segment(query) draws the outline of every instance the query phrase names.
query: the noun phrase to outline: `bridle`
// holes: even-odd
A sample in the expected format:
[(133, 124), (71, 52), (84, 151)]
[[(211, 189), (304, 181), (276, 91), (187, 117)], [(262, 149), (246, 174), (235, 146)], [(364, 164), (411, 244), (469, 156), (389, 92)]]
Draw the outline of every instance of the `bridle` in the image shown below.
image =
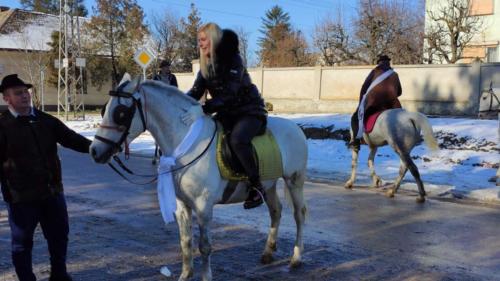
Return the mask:
[[(113, 97), (117, 97), (119, 105), (118, 105), (113, 109), (112, 118), (116, 126), (106, 125), (101, 124), (100, 127), (106, 129), (115, 130), (123, 133), (117, 142), (101, 136), (96, 134), (94, 138), (98, 140), (111, 146), (113, 153), (121, 151), (121, 147), (128, 137), (134, 114), (138, 110), (140, 114), (141, 121), (143, 126), (142, 132), (146, 131), (146, 121), (144, 111), (142, 105), (141, 99), (135, 94), (128, 93), (123, 91), (121, 86), (115, 91), (109, 91), (109, 95)], [(120, 98), (132, 99), (133, 103), (130, 107), (120, 103)], [(133, 92), (138, 93), (137, 90)]]
[[(122, 132), (120, 139), (116, 142), (107, 138), (95, 134), (94, 138), (111, 146), (111, 153), (114, 154), (117, 152), (121, 151), (121, 147), (129, 134), (130, 129), (134, 115), (137, 109), (139, 112), (143, 128), (142, 132), (146, 131), (146, 116), (139, 94), (139, 86), (134, 90), (134, 94), (129, 93), (122, 90), (128, 83), (127, 81), (115, 91), (109, 91), (110, 96), (118, 98), (118, 105), (113, 109), (112, 118), (116, 126), (106, 125), (101, 124), (100, 128)], [(127, 181), (134, 184), (143, 185), (149, 184), (157, 180), (157, 179), (160, 174), (150, 175), (145, 175), (137, 174), (127, 167), (125, 165), (118, 156), (114, 155), (113, 158), (118, 165), (127, 173), (135, 176), (144, 177), (152, 177), (152, 179), (146, 182), (140, 183), (132, 181), (128, 178), (109, 162), (108, 165), (118, 174)], [(173, 173), (189, 166), (202, 157), (208, 150), (214, 140), (218, 130), (217, 122), (214, 122), (215, 125), (214, 132), (209, 142), (202, 152), (196, 157), (187, 163), (183, 165), (174, 168), (168, 171), (162, 172), (161, 174)], [(120, 98), (132, 99), (133, 104), (130, 107), (120, 103)], [(128, 152), (128, 144), (126, 144), (126, 155)], [(105, 106), (102, 113), (104, 115)]]

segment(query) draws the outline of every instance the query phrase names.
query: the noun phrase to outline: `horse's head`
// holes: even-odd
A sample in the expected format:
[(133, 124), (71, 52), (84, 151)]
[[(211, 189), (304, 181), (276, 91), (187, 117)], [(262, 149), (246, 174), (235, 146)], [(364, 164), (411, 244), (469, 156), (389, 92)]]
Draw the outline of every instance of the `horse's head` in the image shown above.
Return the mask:
[(125, 74), (117, 89), (109, 92), (110, 98), (102, 113), (102, 122), (98, 130), (90, 147), (90, 153), (93, 159), (98, 163), (107, 163), (112, 156), (121, 151), (123, 143), (126, 141), (130, 142), (145, 130), (145, 120), (139, 93), (140, 79), (139, 77), (133, 80), (130, 79), (130, 75)]

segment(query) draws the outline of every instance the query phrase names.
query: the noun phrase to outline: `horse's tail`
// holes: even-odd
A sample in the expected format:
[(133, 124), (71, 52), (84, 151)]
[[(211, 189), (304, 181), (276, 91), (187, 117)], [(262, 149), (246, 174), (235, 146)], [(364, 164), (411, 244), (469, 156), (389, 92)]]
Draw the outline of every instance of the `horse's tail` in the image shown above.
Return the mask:
[(434, 136), (432, 127), (429, 122), (426, 116), (422, 114), (417, 112), (413, 112), (412, 114), (411, 112), (412, 118), (413, 121), (416, 122), (416, 126), (422, 131), (423, 135), (424, 141), (428, 147), (432, 150), (438, 150), (439, 148), (439, 144), (438, 146), (437, 140)]

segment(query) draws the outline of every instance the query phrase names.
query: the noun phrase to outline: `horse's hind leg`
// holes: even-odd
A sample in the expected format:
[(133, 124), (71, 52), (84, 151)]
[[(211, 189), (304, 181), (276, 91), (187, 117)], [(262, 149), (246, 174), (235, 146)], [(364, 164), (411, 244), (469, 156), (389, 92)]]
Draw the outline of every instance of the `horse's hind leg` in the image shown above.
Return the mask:
[(388, 190), (387, 192), (387, 196), (392, 197), (390, 198), (394, 197), (395, 194), (399, 188), (402, 180), (404, 177), (408, 169), (404, 162), (401, 159), (400, 163), (399, 174), (398, 178), (395, 180), (393, 188)]
[(344, 187), (349, 189), (352, 188), (355, 181), (356, 175), (357, 166), (358, 162), (359, 150), (358, 148), (352, 148), (352, 152), (351, 171), (351, 176), (349, 180), (345, 183)]
[(264, 264), (268, 264), (272, 262), (273, 258), (272, 256), (274, 251), (276, 251), (277, 247), (276, 240), (281, 217), (282, 207), (277, 194), (276, 189), (276, 181), (271, 188), (266, 191), (266, 204), (267, 204), (271, 220), (271, 225), (268, 236), (264, 251), (261, 258), (261, 262)]
[(374, 159), (377, 151), (377, 147), (370, 147), (370, 152), (368, 160), (368, 165), (372, 179), (372, 187), (378, 188), (380, 186), (381, 182), (381, 181), (380, 177), (376, 175), (374, 165)]
[(296, 235), (296, 239), (294, 248), (294, 252), (290, 263), (290, 267), (294, 268), (300, 266), (302, 262), (301, 255), (303, 248), (303, 242), (302, 238), (303, 234), (303, 227), (307, 210), (304, 198), (303, 191), (303, 187), (305, 179), (305, 171), (299, 171), (301, 172), (296, 172), (289, 178), (285, 178), (286, 187), (290, 195), (293, 204), (294, 212), (294, 216), (296, 223), (297, 230)]
[(182, 272), (179, 278), (179, 281), (189, 280), (188, 279), (193, 276), (193, 269), (192, 246), (192, 214), (191, 209), (186, 206), (181, 200), (177, 200), (177, 209), (175, 213), (179, 229), (180, 239), (180, 243), (183, 261), (182, 266)]
[(402, 160), (408, 168), (415, 179), (419, 190), (419, 195), (416, 199), (417, 203), (421, 203), (425, 202), (425, 198), (426, 194), (423, 183), (420, 176), (417, 166), (414, 163), (409, 154), (402, 154), (401, 157)]

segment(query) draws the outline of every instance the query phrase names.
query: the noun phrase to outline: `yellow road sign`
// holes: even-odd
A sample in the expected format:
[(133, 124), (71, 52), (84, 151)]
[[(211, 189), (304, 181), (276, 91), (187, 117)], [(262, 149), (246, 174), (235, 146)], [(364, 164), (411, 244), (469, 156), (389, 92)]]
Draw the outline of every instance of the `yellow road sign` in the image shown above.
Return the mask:
[(154, 56), (149, 50), (145, 49), (140, 49), (135, 53), (134, 58), (134, 60), (143, 68), (147, 68), (153, 61), (154, 60)]

